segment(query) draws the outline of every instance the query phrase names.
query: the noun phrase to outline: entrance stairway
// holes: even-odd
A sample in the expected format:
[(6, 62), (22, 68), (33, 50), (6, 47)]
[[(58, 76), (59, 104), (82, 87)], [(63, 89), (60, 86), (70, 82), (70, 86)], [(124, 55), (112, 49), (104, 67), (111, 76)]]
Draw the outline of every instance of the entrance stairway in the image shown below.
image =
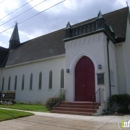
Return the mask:
[(100, 105), (102, 104), (100, 103), (98, 103), (94, 102), (94, 111), (93, 108), (93, 102), (62, 102), (54, 108), (51, 112), (54, 113), (70, 114), (81, 115), (89, 115), (89, 116), (94, 114), (97, 113), (97, 109), (98, 110)]

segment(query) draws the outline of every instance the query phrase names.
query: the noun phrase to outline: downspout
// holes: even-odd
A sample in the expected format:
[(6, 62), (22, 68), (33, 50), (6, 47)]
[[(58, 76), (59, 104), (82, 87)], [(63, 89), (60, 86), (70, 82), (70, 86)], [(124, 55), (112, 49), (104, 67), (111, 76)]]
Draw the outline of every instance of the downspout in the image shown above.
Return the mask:
[(107, 36), (107, 55), (108, 67), (108, 75), (109, 79), (108, 77), (109, 81), (109, 94), (111, 97), (111, 82), (110, 69), (110, 65), (109, 52), (109, 42), (110, 40)]

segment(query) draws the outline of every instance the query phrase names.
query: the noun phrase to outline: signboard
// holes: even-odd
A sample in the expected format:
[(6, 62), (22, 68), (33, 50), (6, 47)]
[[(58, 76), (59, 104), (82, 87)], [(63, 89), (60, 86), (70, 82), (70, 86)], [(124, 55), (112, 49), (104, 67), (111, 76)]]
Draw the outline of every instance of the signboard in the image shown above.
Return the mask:
[(99, 84), (100, 85), (104, 84), (104, 73), (99, 73), (101, 74), (97, 74), (98, 85)]
[(5, 92), (2, 92), (1, 95), (1, 100), (15, 100), (15, 92), (9, 91)]

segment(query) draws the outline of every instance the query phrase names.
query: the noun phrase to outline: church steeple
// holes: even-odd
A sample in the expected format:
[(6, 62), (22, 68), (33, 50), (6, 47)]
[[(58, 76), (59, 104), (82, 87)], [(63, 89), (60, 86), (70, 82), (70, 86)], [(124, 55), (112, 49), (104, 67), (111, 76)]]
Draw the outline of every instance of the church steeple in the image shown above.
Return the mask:
[(19, 46), (20, 43), (19, 36), (17, 23), (16, 22), (13, 32), (9, 41), (10, 42), (9, 49), (11, 50), (16, 48), (18, 44)]

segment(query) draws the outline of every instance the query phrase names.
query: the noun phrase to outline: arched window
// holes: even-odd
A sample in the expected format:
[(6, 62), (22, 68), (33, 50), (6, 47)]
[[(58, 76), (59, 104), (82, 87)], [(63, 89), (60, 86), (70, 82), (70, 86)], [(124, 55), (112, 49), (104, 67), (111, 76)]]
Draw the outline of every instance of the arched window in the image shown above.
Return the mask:
[(39, 75), (39, 82), (38, 89), (41, 89), (42, 87), (42, 72), (40, 72)]
[(53, 76), (52, 69), (49, 73), (49, 89), (52, 89), (52, 80)]
[(10, 90), (10, 87), (11, 77), (9, 77), (8, 82), (8, 90)]
[(24, 80), (25, 76), (23, 74), (22, 79), (22, 85), (21, 89), (24, 90)]
[(30, 90), (32, 90), (33, 80), (33, 74), (31, 72), (30, 79)]
[(64, 88), (64, 69), (61, 69), (61, 78), (60, 82), (61, 84), (61, 88)]
[(3, 76), (2, 83), (2, 92), (4, 89), (4, 78)]
[(15, 91), (17, 88), (17, 76), (15, 76), (15, 78), (14, 89)]

